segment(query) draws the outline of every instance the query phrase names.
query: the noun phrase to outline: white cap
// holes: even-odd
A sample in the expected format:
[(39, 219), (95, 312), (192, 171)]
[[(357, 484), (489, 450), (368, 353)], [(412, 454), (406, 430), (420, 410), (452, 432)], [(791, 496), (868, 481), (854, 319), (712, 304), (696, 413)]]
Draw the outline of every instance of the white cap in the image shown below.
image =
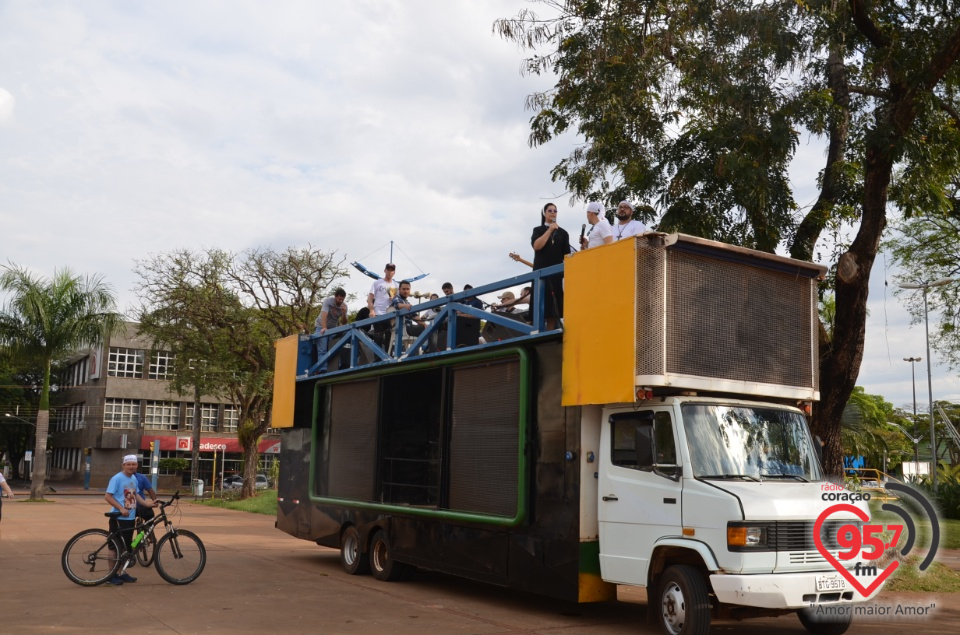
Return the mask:
[(134, 454), (128, 454), (130, 455), (125, 455), (123, 458), (123, 463), (132, 462), (139, 462), (139, 456)]
[(603, 205), (599, 202), (594, 201), (588, 204), (586, 212), (591, 213), (595, 213), (599, 215), (603, 215), (604, 211)]

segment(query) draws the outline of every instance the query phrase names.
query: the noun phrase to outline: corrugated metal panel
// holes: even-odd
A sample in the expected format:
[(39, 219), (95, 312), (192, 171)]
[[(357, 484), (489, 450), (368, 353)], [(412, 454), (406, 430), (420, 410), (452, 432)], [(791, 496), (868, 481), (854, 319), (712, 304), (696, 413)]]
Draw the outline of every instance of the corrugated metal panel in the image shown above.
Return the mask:
[(516, 513), (518, 484), (520, 397), (520, 364), (519, 359), (454, 369), (453, 374), (453, 395), (450, 443), (449, 508), (453, 510), (475, 512), (509, 517)]
[(329, 496), (366, 501), (374, 500), (375, 464), (377, 449), (378, 380), (373, 379), (364, 381), (332, 385), (329, 437), (329, 462), (328, 466)]

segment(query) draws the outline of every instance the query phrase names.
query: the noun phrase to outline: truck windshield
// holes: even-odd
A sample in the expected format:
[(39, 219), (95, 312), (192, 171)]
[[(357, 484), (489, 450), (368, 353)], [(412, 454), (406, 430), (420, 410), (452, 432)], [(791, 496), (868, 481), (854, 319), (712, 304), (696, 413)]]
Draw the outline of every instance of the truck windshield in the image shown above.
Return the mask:
[(804, 417), (798, 412), (778, 408), (735, 406), (708, 404), (686, 404), (682, 406), (683, 421), (694, 475), (699, 478), (762, 480), (772, 479), (801, 482), (823, 480)]

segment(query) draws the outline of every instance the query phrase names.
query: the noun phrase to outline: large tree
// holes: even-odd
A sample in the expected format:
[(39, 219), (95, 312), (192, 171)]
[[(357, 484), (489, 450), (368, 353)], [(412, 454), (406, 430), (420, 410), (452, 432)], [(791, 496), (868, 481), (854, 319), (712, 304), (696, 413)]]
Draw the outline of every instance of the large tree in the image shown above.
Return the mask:
[[(957, 143), (960, 40), (960, 12), (956, 0), (895, 1), (873, 5), (860, 0), (755, 1), (544, 0), (545, 18), (525, 9), (516, 18), (496, 21), (494, 31), (534, 52), (523, 64), (528, 74), (554, 73), (558, 79), (553, 89), (531, 95), (531, 145), (541, 145), (570, 130), (585, 140), (554, 168), (552, 177), (565, 183), (574, 198), (612, 201), (636, 197), (652, 201), (660, 230), (685, 232), (769, 251), (784, 247), (796, 258), (813, 259), (824, 233), (849, 222), (855, 229), (853, 240), (833, 252), (830, 282), (837, 301), (833, 337), (820, 339), (821, 400), (814, 408), (813, 429), (825, 440), (825, 467), (838, 475), (842, 462), (840, 420), (855, 384), (863, 354), (868, 283), (892, 202), (905, 209), (918, 192), (935, 192), (960, 172), (953, 146)], [(819, 172), (819, 196), (809, 208), (795, 201), (788, 171), (805, 131), (827, 151)], [(899, 180), (891, 190), (895, 167)], [(932, 166), (931, 157), (946, 157)]]
[(33, 476), (31, 490), (31, 499), (42, 499), (45, 485), (51, 375), (51, 366), (82, 347), (99, 345), (120, 327), (122, 317), (115, 311), (116, 301), (111, 287), (99, 276), (75, 276), (67, 269), (58, 269), (48, 280), (12, 265), (4, 268), (0, 278), (0, 289), (12, 296), (0, 311), (0, 344), (6, 345), (14, 357), (34, 365), (42, 377), (36, 421)]
[[(309, 246), (277, 252), (269, 249), (256, 249), (237, 255), (213, 248), (202, 253), (183, 249), (137, 262), (136, 271), (141, 279), (137, 290), (142, 303), (138, 311), (139, 331), (176, 354), (172, 384), (177, 393), (193, 393), (197, 402), (201, 394), (224, 395), (240, 408), (239, 440), (244, 450), (244, 483), (241, 496), (252, 496), (258, 460), (258, 441), (269, 427), (275, 353), (274, 342), (281, 337), (311, 331), (327, 289), (348, 273), (334, 253), (327, 253)], [(194, 436), (199, 435), (198, 408), (194, 408)], [(196, 475), (198, 443), (194, 443), (194, 479)]]

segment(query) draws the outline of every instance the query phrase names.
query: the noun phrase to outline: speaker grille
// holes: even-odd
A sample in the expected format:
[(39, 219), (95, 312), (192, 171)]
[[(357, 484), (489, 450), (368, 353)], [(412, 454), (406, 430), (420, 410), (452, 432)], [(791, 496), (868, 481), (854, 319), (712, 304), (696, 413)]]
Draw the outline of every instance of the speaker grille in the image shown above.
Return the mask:
[(332, 386), (329, 436), (328, 495), (332, 497), (368, 501), (374, 500), (375, 465), (377, 445), (378, 380), (372, 379)]
[(480, 513), (506, 517), (513, 517), (517, 510), (520, 400), (520, 364), (518, 359), (475, 366), (458, 368), (453, 371), (453, 398), (450, 442), (449, 509)]
[(816, 372), (810, 352), (814, 333), (811, 325), (814, 297), (812, 280), (808, 278), (676, 250), (667, 250), (666, 255), (667, 277), (665, 322), (666, 372), (741, 381), (807, 387), (816, 387)]

